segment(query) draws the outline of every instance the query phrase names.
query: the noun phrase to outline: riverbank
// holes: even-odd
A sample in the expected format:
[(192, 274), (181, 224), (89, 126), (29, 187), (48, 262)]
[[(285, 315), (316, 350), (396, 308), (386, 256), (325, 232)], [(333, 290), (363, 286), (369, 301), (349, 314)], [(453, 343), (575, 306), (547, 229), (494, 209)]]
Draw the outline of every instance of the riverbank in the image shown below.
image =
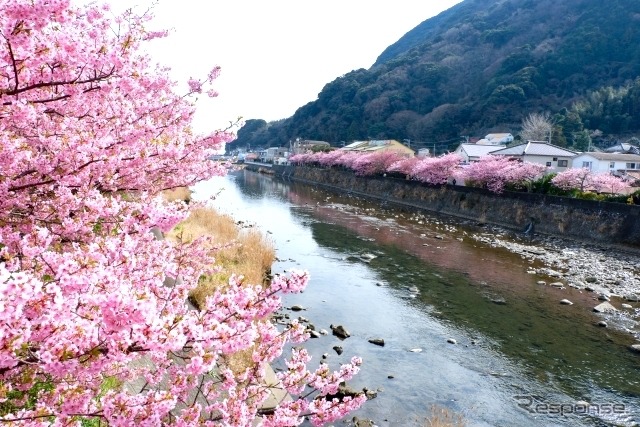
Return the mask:
[(403, 209), (410, 209), (447, 215), (484, 224), (494, 225), (514, 231), (534, 230), (539, 234), (562, 237), (603, 244), (620, 246), (620, 250), (633, 251), (640, 256), (640, 206), (578, 199), (533, 193), (505, 191), (499, 195), (484, 189), (457, 185), (428, 185), (415, 181), (382, 176), (359, 177), (351, 171), (341, 169), (298, 166), (273, 166), (274, 177), (287, 180), (293, 180), (371, 199)]

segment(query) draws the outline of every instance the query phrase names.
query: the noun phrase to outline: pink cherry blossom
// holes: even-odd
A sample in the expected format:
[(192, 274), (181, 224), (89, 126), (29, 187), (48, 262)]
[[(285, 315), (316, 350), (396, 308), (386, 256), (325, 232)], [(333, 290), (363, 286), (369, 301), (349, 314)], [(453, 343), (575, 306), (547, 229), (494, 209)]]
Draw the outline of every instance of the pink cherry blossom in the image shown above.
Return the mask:
[[(153, 64), (142, 48), (149, 40), (167, 35), (164, 31), (147, 30), (152, 13), (137, 17), (131, 10), (112, 19), (107, 6), (74, 7), (68, 0), (0, 0), (0, 233), (0, 401), (4, 402), (0, 418), (4, 423), (29, 426), (76, 425), (91, 419), (112, 426), (207, 425), (247, 426), (252, 424), (269, 392), (266, 376), (268, 364), (281, 356), (286, 342), (301, 342), (308, 336), (299, 324), (280, 329), (269, 320), (281, 306), (280, 293), (300, 292), (309, 280), (304, 270), (274, 277), (270, 286), (243, 283), (240, 277), (232, 276), (226, 288), (212, 294), (200, 310), (190, 309), (186, 300), (202, 275), (216, 271), (214, 246), (208, 237), (178, 244), (155, 238), (151, 230), (167, 232), (199, 207), (199, 203), (164, 202), (160, 191), (190, 185), (227, 172), (222, 164), (205, 161), (234, 136), (225, 130), (198, 136), (191, 127), (198, 93), (217, 94), (212, 84), (221, 71), (217, 66), (204, 78), (190, 78), (185, 95), (169, 77), (167, 69)], [(293, 354), (289, 363), (296, 368), (282, 378), (282, 384), (300, 385), (305, 391), (264, 419), (265, 425), (288, 426), (301, 423), (305, 415), (320, 420), (336, 419), (363, 403), (361, 398), (335, 403), (323, 393), (334, 384), (316, 382), (315, 393), (307, 394), (313, 383), (304, 354)], [(239, 373), (227, 366), (228, 357), (242, 350), (255, 362)], [(358, 364), (352, 362), (331, 375), (332, 382), (351, 378)]]

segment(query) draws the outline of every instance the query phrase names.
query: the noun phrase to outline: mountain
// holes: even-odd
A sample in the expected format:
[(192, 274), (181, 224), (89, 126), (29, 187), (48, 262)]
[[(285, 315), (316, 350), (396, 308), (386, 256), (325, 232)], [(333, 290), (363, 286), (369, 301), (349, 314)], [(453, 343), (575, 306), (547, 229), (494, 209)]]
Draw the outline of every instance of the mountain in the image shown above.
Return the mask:
[(247, 121), (252, 130), (242, 129), (230, 147), (244, 146), (248, 136), (256, 147), (284, 145), (296, 137), (327, 141), (335, 145), (354, 140), (371, 138), (407, 140), (430, 146), (436, 143), (441, 152), (459, 143), (461, 135), (480, 136), (495, 131), (518, 133), (522, 119), (532, 112), (549, 112), (555, 122), (554, 143), (575, 147), (583, 141), (577, 135), (607, 136), (640, 133), (640, 0), (466, 0), (435, 17), (424, 21), (382, 52), (370, 69), (355, 70), (325, 85), (316, 100), (299, 108), (292, 117), (277, 122)]

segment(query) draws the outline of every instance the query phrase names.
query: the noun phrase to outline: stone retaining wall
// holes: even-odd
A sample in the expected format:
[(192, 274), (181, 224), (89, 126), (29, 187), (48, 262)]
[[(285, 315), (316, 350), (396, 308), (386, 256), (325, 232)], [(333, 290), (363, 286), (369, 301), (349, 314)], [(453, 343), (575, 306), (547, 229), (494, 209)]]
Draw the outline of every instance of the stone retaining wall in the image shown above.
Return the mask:
[(572, 238), (597, 243), (622, 245), (635, 250), (640, 249), (640, 206), (584, 200), (530, 193), (506, 192), (498, 195), (483, 189), (451, 185), (431, 186), (414, 181), (385, 177), (358, 177), (352, 171), (298, 166), (273, 166), (274, 177), (320, 185), (327, 188), (414, 209), (430, 211), (499, 226), (516, 231), (524, 231), (532, 222), (536, 233)]

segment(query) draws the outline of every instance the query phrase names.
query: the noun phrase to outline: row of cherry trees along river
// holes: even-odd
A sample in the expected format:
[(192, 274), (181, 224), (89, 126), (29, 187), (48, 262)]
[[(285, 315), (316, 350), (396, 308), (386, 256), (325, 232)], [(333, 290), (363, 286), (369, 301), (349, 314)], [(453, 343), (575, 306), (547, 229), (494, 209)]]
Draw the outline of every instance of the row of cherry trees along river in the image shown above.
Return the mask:
[[(269, 319), (280, 306), (279, 293), (301, 291), (309, 279), (303, 270), (275, 277), (269, 286), (243, 284), (235, 275), (225, 289), (211, 296), (201, 310), (188, 310), (185, 300), (202, 275), (215, 271), (215, 247), (205, 238), (178, 244), (154, 238), (153, 229), (167, 232), (199, 206), (164, 202), (159, 193), (164, 190), (189, 185), (227, 172), (215, 163), (203, 161), (233, 137), (227, 130), (199, 136), (190, 128), (198, 94), (216, 95), (211, 86), (220, 69), (184, 83), (184, 91), (168, 77), (168, 71), (152, 63), (141, 47), (167, 32), (151, 30), (150, 13), (139, 17), (130, 11), (116, 17), (105, 6), (74, 7), (69, 0), (0, 0), (0, 422), (6, 425), (91, 425), (132, 426), (251, 425), (269, 392), (265, 382), (267, 364), (282, 354), (285, 343), (305, 340), (304, 330), (297, 324), (281, 331)], [(261, 418), (263, 426), (298, 426), (306, 415), (314, 424), (331, 422), (363, 404), (364, 396), (333, 398), (340, 382), (350, 379), (358, 371), (359, 358), (331, 373), (325, 365), (313, 371), (307, 371), (308, 353), (298, 348), (289, 357), (289, 369), (278, 376), (293, 398)], [(225, 355), (246, 351), (254, 364), (240, 373), (225, 365)], [(132, 392), (122, 385), (142, 379), (147, 383), (140, 392)], [(165, 278), (177, 279), (174, 286), (165, 286)]]
[(560, 195), (572, 195), (580, 197), (592, 197), (599, 193), (610, 195), (626, 194), (630, 186), (628, 182), (621, 178), (608, 173), (594, 173), (588, 168), (572, 168), (559, 173), (551, 173), (546, 166), (505, 156), (486, 156), (468, 165), (463, 165), (461, 157), (454, 153), (448, 154), (438, 157), (407, 157), (392, 151), (366, 153), (338, 150), (327, 152), (308, 153), (291, 156), (290, 163), (298, 165), (314, 165), (324, 167), (338, 166), (352, 170), (359, 176), (390, 174), (398, 175), (429, 184), (444, 184), (450, 182), (464, 183), (468, 185), (486, 188), (498, 194), (506, 189), (532, 191), (534, 187), (538, 190)]

